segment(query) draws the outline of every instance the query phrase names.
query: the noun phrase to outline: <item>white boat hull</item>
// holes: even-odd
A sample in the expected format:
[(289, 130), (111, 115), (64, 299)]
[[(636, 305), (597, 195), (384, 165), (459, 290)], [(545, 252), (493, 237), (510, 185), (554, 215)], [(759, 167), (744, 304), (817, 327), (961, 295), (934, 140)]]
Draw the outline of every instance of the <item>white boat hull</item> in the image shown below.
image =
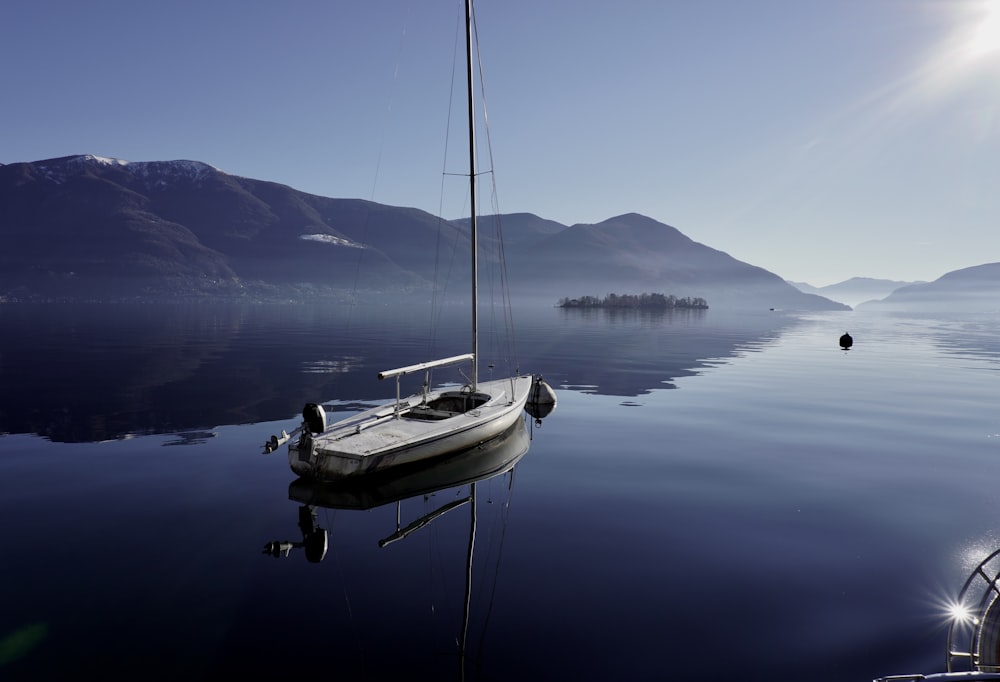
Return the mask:
[(392, 472), (388, 475), (352, 477), (336, 481), (316, 481), (300, 477), (290, 483), (288, 491), (289, 499), (308, 505), (334, 509), (370, 509), (413, 497), (432, 493), (495, 477), (512, 470), (529, 449), (530, 436), (524, 419), (520, 419), (498, 437), (473, 447), (411, 467), (402, 472)]
[(452, 413), (427, 408), (427, 404), (453, 396), (473, 395), (454, 390), (434, 391), (427, 396), (419, 395), (370, 409), (331, 425), (320, 433), (312, 433), (305, 427), (300, 437), (289, 444), (289, 462), (294, 474), (315, 480), (333, 480), (372, 473), (427, 460), (476, 446), (505, 432), (521, 415), (532, 386), (531, 375), (479, 383), (474, 397), (478, 406), (467, 411)]

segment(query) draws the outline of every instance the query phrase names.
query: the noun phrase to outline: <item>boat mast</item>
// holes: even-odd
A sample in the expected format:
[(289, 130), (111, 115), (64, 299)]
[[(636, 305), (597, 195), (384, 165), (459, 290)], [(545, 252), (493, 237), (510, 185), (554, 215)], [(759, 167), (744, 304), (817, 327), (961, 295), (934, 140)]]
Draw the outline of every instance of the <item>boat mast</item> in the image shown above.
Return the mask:
[(472, 391), (476, 393), (478, 382), (478, 284), (476, 180), (475, 135), (475, 120), (472, 35), (473, 31), (472, 18), (472, 0), (465, 1), (466, 24), (467, 72), (468, 107), (470, 201), (471, 215), (471, 255), (472, 301)]
[(463, 615), (461, 630), (461, 637), (459, 645), (460, 679), (464, 681), (466, 647), (469, 621), (471, 609), (473, 566), (473, 555), (477, 523), (476, 480), (470, 484), (470, 508), (471, 518), (466, 567), (466, 580)]

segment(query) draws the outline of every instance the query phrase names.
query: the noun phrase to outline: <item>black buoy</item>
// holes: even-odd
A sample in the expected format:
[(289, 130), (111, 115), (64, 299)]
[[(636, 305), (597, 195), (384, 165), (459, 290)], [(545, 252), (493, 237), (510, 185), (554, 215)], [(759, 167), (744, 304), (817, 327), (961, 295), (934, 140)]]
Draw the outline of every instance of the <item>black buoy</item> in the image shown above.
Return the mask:
[(845, 349), (849, 349), (853, 344), (853, 339), (849, 333), (845, 332), (839, 339), (840, 346)]

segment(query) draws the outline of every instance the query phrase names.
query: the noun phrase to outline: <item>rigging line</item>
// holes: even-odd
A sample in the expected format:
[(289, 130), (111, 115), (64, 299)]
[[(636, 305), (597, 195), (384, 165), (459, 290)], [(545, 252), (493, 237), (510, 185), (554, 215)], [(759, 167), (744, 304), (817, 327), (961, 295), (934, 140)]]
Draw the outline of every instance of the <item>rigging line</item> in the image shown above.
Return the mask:
[[(355, 619), (348, 590), (348, 582), (346, 578), (343, 562), (343, 556), (337, 552), (333, 552), (333, 564), (336, 572), (340, 578), (344, 602), (346, 608), (351, 631), (356, 643), (356, 649), (360, 654), (360, 661), (363, 673), (367, 666), (364, 640), (361, 635), (358, 624)], [(327, 525), (330, 531), (331, 536), (333, 531), (333, 524), (336, 519), (336, 513), (333, 517), (327, 516)]]
[(434, 266), (433, 271), (431, 305), (431, 323), (429, 331), (428, 351), (433, 354), (443, 309), (443, 291), (450, 280), (454, 264), (456, 245), (453, 243), (444, 284), (440, 284), (441, 270), (442, 233), (446, 222), (443, 217), (444, 207), (445, 181), (451, 130), (456, 74), (457, 57), (462, 25), (460, 15), (456, 15), (456, 26), (454, 36), (452, 67), (445, 129), (442, 165), (442, 174), (439, 192), (439, 204), (438, 208)]
[[(497, 268), (500, 280), (500, 291), (501, 305), (504, 315), (504, 325), (508, 333), (504, 336), (507, 361), (513, 360), (517, 372), (520, 372), (516, 349), (516, 339), (507, 266), (502, 227), (502, 220), (499, 205), (495, 174), (491, 174), (491, 179), (495, 237), (497, 252)], [(489, 148), (490, 157), (492, 162), (492, 152)]]
[[(496, 311), (496, 297), (495, 276), (491, 276), (488, 280), (490, 295), (490, 323), (493, 333), (489, 335), (489, 346), (492, 355), (489, 357), (503, 357), (506, 361), (507, 359), (502, 352), (502, 344), (498, 343), (498, 338), (499, 335)], [(489, 266), (491, 275), (495, 274), (497, 269), (491, 260)], [(506, 302), (501, 299), (501, 307), (504, 307)], [(494, 222), (498, 219), (494, 211)], [(504, 322), (506, 325), (506, 318)]]
[[(430, 606), (432, 625), (432, 632), (436, 633), (447, 627), (446, 618), (437, 619), (437, 607), (439, 600), (443, 603), (448, 603), (441, 595), (449, 595), (448, 584), (448, 572), (446, 567), (449, 562), (445, 560), (442, 540), (436, 524), (429, 524), (426, 535), (426, 546), (429, 578)], [(423, 511), (425, 516), (433, 512), (439, 506), (440, 500), (438, 493), (444, 491), (437, 491), (423, 495)]]
[[(442, 175), (452, 177), (456, 177), (469, 178), (469, 173), (447, 172), (443, 172)], [(493, 174), (493, 169), (487, 169), (485, 170), (475, 172), (476, 177)]]
[(512, 496), (514, 477), (517, 466), (515, 465), (509, 472), (509, 478), (506, 498), (502, 507), (502, 518), (500, 539), (495, 568), (493, 572), (493, 583), (480, 638), (479, 650), (481, 657), (485, 647), (486, 635), (491, 618), (496, 596), (499, 574), (499, 570), (502, 558), (506, 532), (508, 527), (510, 507)]
[[(460, 63), (464, 66), (464, 55), (465, 21), (464, 12), (457, 12), (454, 36), (452, 68), (446, 124), (444, 152), (442, 160), (441, 182), (439, 196), (437, 236), (431, 305), (432, 313), (429, 343), (429, 350), (432, 354), (438, 337), (444, 308), (445, 294), (452, 282), (461, 243), (464, 232), (455, 222), (444, 218), (444, 203), (446, 187), (446, 178), (454, 176), (468, 178), (468, 173), (454, 173), (447, 170), (449, 154), (449, 145), (452, 132), (452, 116), (454, 111), (457, 68)], [(469, 199), (468, 184), (464, 184), (466, 206)], [(446, 266), (441, 262), (446, 256), (447, 260)], [(463, 216), (464, 208), (457, 213)], [(450, 239), (446, 244), (445, 236)]]
[(502, 236), (502, 227), (492, 145), (491, 131), (489, 123), (485, 84), (485, 78), (478, 34), (478, 24), (474, 13), (472, 22), (475, 39), (476, 55), (479, 74), (479, 86), (487, 153), (489, 161), (489, 171), (491, 182), (491, 204), (495, 219), (496, 239), (498, 254), (501, 295), (504, 314), (504, 323), (509, 332), (506, 336), (506, 344), (508, 355), (508, 360), (512, 359), (516, 368), (516, 373), (520, 372), (519, 361), (517, 356), (513, 315), (511, 302), (504, 244)]
[[(388, 128), (388, 122), (393, 110), (393, 104), (398, 84), (401, 61), (411, 15), (411, 7), (408, 3), (398, 42), (392, 80), (390, 85), (388, 99), (383, 116), (382, 132), (376, 157), (376, 161), (369, 198), (363, 205), (363, 214), (360, 220), (360, 226), (358, 242), (360, 246), (355, 263), (352, 288), (348, 300), (348, 307), (346, 323), (347, 332), (350, 330), (354, 311), (358, 304), (358, 295), (361, 272), (368, 241), (367, 237), (370, 225), (371, 210), (374, 203), (386, 141), (386, 132)], [(339, 378), (339, 373), (334, 378), (334, 384)]]
[(393, 110), (393, 105), (398, 84), (403, 51), (407, 36), (407, 28), (410, 22), (411, 12), (411, 6), (407, 4), (406, 13), (398, 42), (392, 80), (383, 120), (382, 133), (376, 160), (376, 167), (373, 179), (370, 200), (374, 201), (386, 139), (386, 132), (388, 125), (388, 121)]
[[(487, 147), (489, 151), (489, 131), (487, 121), (485, 92), (478, 31), (477, 15), (474, 6), (471, 17), (479, 79), (478, 84), (484, 127), (486, 133)], [(489, 357), (495, 357), (497, 352), (496, 347), (497, 326), (496, 321), (494, 279), (491, 275), (487, 280), (490, 294), (490, 326), (493, 332), (488, 335)], [(493, 194), (491, 204), (495, 206), (495, 177), (493, 173), (492, 153), (489, 153), (489, 173), (491, 177), (491, 183)], [(478, 175), (482, 175), (477, 168), (472, 171)], [(481, 183), (476, 183), (476, 189), (481, 188)], [(491, 266), (490, 272), (494, 271)], [(495, 216), (497, 211), (493, 210)]]
[(473, 560), (477, 521), (476, 480), (470, 483), (472, 502), (470, 506), (470, 526), (468, 544), (468, 553), (465, 571), (466, 583), (464, 598), (463, 620), (461, 634), (460, 655), (464, 657), (466, 652), (466, 643), (471, 606), (472, 594)]

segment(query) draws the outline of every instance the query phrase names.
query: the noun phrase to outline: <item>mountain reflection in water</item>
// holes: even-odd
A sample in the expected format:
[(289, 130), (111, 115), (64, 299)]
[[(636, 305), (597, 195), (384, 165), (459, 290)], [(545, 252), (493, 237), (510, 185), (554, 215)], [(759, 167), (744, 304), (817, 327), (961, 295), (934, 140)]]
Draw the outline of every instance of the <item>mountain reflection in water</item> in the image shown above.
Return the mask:
[[(350, 410), (370, 401), (390, 398), (393, 388), (374, 379), (380, 370), (464, 350), (465, 314), (445, 309), (436, 340), (428, 340), (423, 301), (405, 306), (230, 304), (11, 304), (0, 306), (0, 385), (0, 433), (32, 433), (60, 442), (105, 441), (134, 435), (209, 430), (219, 425), (289, 419), (307, 402), (338, 401), (333, 409)], [(561, 309), (537, 303), (515, 318), (521, 371), (542, 373), (551, 385), (576, 388), (588, 393), (633, 397), (673, 386), (673, 380), (770, 342), (796, 320), (776, 314), (741, 315), (713, 310), (658, 312)]]

